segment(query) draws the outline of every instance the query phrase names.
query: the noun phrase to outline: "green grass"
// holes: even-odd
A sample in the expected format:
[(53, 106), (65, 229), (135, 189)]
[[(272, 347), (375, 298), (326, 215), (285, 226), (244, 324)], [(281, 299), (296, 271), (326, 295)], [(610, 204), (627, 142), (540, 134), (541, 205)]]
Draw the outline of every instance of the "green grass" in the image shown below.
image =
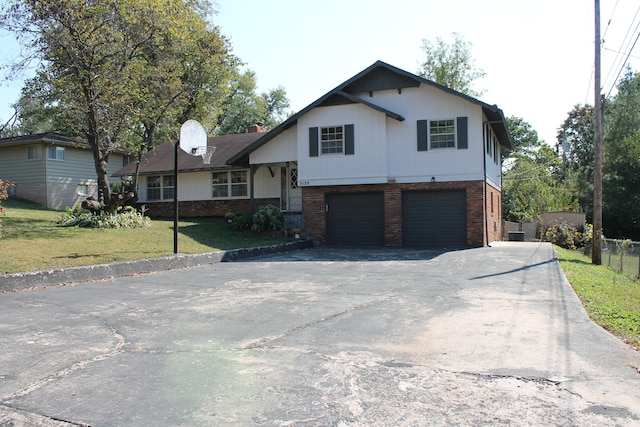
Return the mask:
[[(173, 255), (173, 220), (153, 220), (150, 228), (140, 229), (96, 229), (73, 227), (63, 227), (55, 224), (55, 220), (61, 216), (63, 212), (46, 209), (38, 205), (18, 199), (9, 199), (1, 202), (6, 212), (0, 218), (3, 224), (0, 240), (0, 274), (34, 271), (75, 266), (81, 266), (149, 258), (154, 258)], [(178, 251), (182, 254), (192, 254), (239, 248), (260, 246), (286, 242), (287, 238), (262, 236), (254, 233), (234, 230), (224, 220), (217, 218), (207, 218), (179, 221)]]
[(635, 348), (640, 348), (640, 281), (631, 278), (623, 273), (617, 272), (605, 266), (598, 266), (591, 264), (591, 259), (579, 252), (556, 247), (558, 258), (567, 278), (583, 303), (589, 315), (595, 322), (619, 337)]

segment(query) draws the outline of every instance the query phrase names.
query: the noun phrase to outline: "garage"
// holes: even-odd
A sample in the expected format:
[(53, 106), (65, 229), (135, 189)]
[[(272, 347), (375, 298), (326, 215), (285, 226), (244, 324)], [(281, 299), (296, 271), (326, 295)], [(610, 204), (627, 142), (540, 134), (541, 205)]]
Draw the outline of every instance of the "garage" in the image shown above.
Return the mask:
[(342, 193), (326, 194), (325, 198), (326, 204), (326, 243), (336, 245), (384, 245), (384, 196), (382, 192), (372, 192), (370, 193)]
[(405, 191), (402, 195), (403, 244), (407, 246), (450, 247), (467, 247), (466, 191), (462, 190), (457, 191)]

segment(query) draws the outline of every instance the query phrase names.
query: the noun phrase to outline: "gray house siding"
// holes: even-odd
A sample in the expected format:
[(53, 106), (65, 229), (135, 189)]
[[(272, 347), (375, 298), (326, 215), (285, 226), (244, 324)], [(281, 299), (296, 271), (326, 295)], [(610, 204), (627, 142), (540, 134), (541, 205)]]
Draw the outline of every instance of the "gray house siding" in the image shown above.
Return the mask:
[[(14, 194), (18, 197), (43, 205), (47, 206), (47, 201), (45, 179), (45, 158), (44, 151), (42, 158), (37, 160), (29, 160), (27, 157), (27, 145), (21, 145), (19, 146), (12, 146), (3, 148), (0, 155), (0, 179), (8, 180), (17, 184), (14, 190)], [(31, 145), (38, 145), (43, 149), (43, 144), (28, 144)]]
[[(97, 178), (92, 153), (90, 149), (71, 144), (66, 141), (60, 143), (56, 140), (43, 142), (43, 138), (35, 136), (34, 140), (22, 140), (16, 143), (10, 139), (0, 140), (0, 179), (8, 180), (16, 184), (14, 191), (16, 197), (28, 200), (56, 210), (62, 210), (68, 207), (73, 208), (88, 196), (97, 197)], [(109, 175), (122, 168), (124, 156), (119, 153), (111, 153), (107, 170)], [(48, 159), (48, 150), (50, 146), (64, 147), (64, 159)], [(41, 154), (40, 159), (28, 159), (28, 146), (38, 146)]]

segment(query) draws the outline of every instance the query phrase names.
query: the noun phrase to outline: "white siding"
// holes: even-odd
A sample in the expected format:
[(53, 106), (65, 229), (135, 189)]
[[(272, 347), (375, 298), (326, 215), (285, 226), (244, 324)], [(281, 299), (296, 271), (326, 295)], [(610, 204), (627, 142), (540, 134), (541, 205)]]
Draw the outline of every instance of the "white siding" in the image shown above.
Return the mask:
[(254, 198), (278, 198), (281, 194), (280, 181), (281, 165), (274, 165), (270, 167), (273, 172), (273, 178), (267, 166), (263, 166), (257, 169), (254, 178)]
[[(464, 99), (427, 85), (416, 88), (405, 88), (399, 94), (397, 90), (376, 91), (371, 98), (368, 93), (359, 95), (363, 99), (405, 117), (405, 121), (397, 121), (374, 109), (360, 104), (343, 105), (315, 108), (298, 120), (297, 126), (299, 178), (302, 185), (330, 185), (397, 182), (404, 183), (430, 181), (433, 177), (437, 182), (451, 181), (482, 180), (484, 174), (483, 161), (484, 157), (483, 122), (484, 115), (481, 107)], [(417, 151), (417, 120), (455, 119), (459, 117), (468, 117), (468, 149), (451, 148), (429, 149), (425, 151)], [(320, 155), (316, 157), (309, 157), (309, 128), (339, 125), (354, 124), (355, 142), (355, 155)], [(500, 167), (491, 160), (487, 162), (488, 176), (499, 185)]]
[[(401, 122), (387, 119), (387, 153), (389, 164), (389, 178), (395, 179), (397, 183), (428, 181), (433, 177), (438, 181), (482, 180), (483, 171), (482, 160), (483, 156), (482, 121), (482, 108), (458, 97), (429, 86), (424, 85), (419, 88), (405, 88), (400, 95), (397, 90), (376, 92), (373, 97), (367, 100), (403, 116), (405, 120)], [(424, 151), (417, 151), (417, 120), (454, 119), (458, 117), (468, 117), (468, 149), (449, 148), (431, 149)]]
[(212, 173), (209, 171), (202, 171), (200, 172), (182, 173), (178, 175), (178, 198), (182, 201), (209, 200), (212, 199)]
[[(198, 172), (180, 173), (178, 177), (178, 197), (180, 201), (212, 200), (212, 171), (200, 171)], [(261, 167), (256, 171), (254, 184), (255, 188), (254, 193), (254, 198), (267, 198), (280, 196), (280, 166), (273, 166), (274, 176), (272, 177), (267, 167)], [(147, 198), (147, 175), (139, 176), (138, 185), (138, 201), (143, 203), (149, 201)], [(247, 170), (247, 179), (249, 179), (249, 170)], [(239, 198), (250, 198), (248, 196)]]
[[(387, 181), (386, 136), (386, 114), (360, 104), (315, 108), (298, 120), (297, 130), (299, 159), (298, 158), (299, 180), (303, 185), (332, 185), (370, 183), (383, 183)], [(335, 154), (329, 155), (320, 154), (316, 157), (309, 157), (309, 128), (343, 125), (354, 124), (354, 155)]]
[(270, 141), (250, 154), (250, 164), (265, 164), (290, 161), (296, 161), (298, 156), (297, 143), (296, 139), (297, 137), (295, 126), (287, 130), (286, 130)]

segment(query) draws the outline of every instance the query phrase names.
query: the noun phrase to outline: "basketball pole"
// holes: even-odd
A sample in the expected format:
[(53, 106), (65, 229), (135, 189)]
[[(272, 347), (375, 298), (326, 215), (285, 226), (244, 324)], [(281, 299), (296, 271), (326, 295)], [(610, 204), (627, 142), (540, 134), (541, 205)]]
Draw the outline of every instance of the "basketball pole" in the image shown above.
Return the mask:
[(173, 248), (174, 254), (178, 254), (178, 219), (179, 215), (178, 208), (178, 154), (180, 147), (180, 139), (178, 138), (175, 144), (174, 151), (174, 224), (173, 228), (174, 250)]

